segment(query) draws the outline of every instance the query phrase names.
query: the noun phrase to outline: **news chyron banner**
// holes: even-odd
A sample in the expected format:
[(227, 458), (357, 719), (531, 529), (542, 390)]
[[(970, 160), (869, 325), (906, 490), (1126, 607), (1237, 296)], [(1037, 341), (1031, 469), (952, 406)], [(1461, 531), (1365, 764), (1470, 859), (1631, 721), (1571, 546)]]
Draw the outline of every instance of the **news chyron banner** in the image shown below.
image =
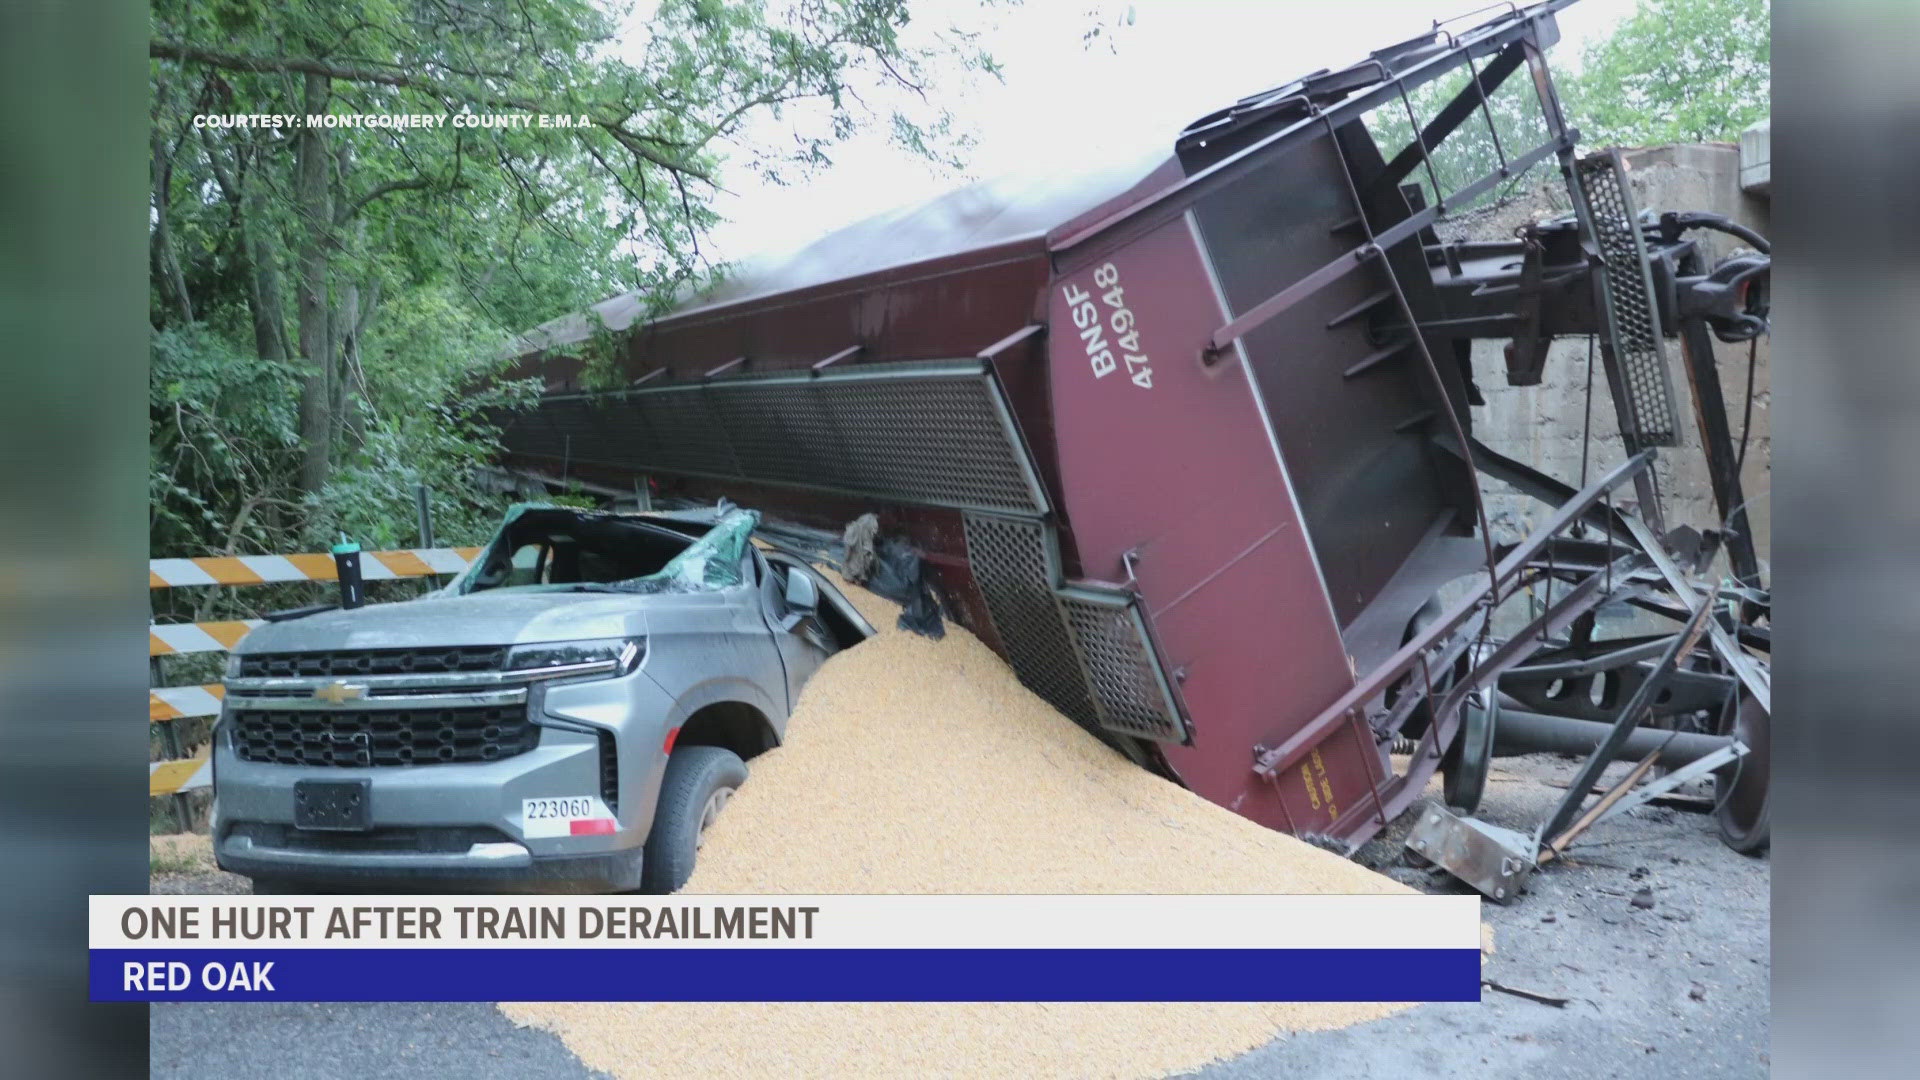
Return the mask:
[(664, 897), (346, 896), (123, 896), (90, 898), (90, 994), (93, 1001), (1456, 1001), (1480, 999), (1481, 932), (1478, 897), (1409, 895), (668, 896)]

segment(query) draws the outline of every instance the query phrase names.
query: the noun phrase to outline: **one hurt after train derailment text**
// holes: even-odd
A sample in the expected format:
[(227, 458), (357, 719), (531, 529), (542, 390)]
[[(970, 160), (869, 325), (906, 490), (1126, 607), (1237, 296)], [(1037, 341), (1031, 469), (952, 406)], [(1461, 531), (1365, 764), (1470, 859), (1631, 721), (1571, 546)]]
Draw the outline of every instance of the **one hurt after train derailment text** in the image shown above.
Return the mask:
[(358, 904), (320, 909), (313, 905), (248, 905), (215, 903), (205, 907), (129, 906), (120, 915), (120, 931), (128, 941), (176, 944), (211, 942), (457, 941), (726, 940), (758, 941), (812, 939), (818, 906), (753, 904), (675, 905), (616, 904), (563, 906), (550, 903)]
[(89, 910), (89, 981), (92, 1000), (477, 1001), (1155, 1001), (1274, 1001), (1478, 1000), (1480, 960), (1479, 902), (1474, 897), (1407, 895), (1326, 896), (980, 895), (676, 896), (646, 903), (623, 897), (419, 896), (94, 896)]

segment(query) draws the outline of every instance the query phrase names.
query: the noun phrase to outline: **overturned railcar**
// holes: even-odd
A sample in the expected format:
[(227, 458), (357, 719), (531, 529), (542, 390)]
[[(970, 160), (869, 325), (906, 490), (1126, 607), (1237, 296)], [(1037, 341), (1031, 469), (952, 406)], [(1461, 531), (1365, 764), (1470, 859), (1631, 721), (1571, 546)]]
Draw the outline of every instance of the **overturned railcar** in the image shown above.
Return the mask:
[[(775, 265), (751, 267), (719, 291), (630, 330), (620, 349), (623, 390), (584, 392), (563, 345), (587, 337), (585, 318), (537, 330), (525, 370), (548, 379), (540, 407), (509, 422), (504, 440), (517, 468), (700, 499), (726, 496), (792, 521), (833, 529), (869, 510), (923, 553), (952, 614), (1002, 654), (1028, 687), (1138, 762), (1259, 823), (1353, 848), (1398, 814), (1442, 764), (1470, 783), (1478, 749), (1460, 749), (1495, 681), (1534, 653), (1495, 654), (1485, 630), (1490, 607), (1544, 575), (1578, 591), (1583, 565), (1609, 574), (1538, 630), (1562, 649), (1593, 605), (1658, 575), (1615, 558), (1645, 538), (1604, 492), (1647, 477), (1644, 457), (1582, 494), (1474, 444), (1466, 344), (1475, 337), (1511, 338), (1508, 375), (1523, 380), (1551, 334), (1600, 334), (1632, 450), (1671, 443), (1674, 409), (1662, 349), (1676, 312), (1660, 288), (1691, 268), (1688, 242), (1646, 237), (1615, 163), (1579, 157), (1543, 61), (1563, 0), (1512, 12), (1465, 32), (1440, 30), (1239, 102), (1192, 124), (1161, 159), (1072, 179), (983, 185), (839, 231)], [(1576, 217), (1513, 245), (1440, 245), (1432, 223), (1542, 161), (1559, 163), (1575, 195)], [(1493, 470), (1563, 508), (1537, 543), (1495, 552), (1479, 504), (1476, 470)], [(1445, 106), (1406, 122), (1406, 145), (1377, 143), (1381, 115), (1412, 117), (1409, 92), (1441, 78), (1460, 87)], [(1469, 173), (1442, 154), (1448, 139), (1470, 123), (1492, 133), (1493, 157)], [(1495, 123), (1494, 101), (1520, 100), (1532, 126)], [(617, 297), (594, 314), (619, 328), (639, 305)], [(1444, 610), (1436, 591), (1464, 575), (1479, 583)], [(1683, 620), (1699, 605), (1639, 597)], [(1418, 735), (1412, 756), (1388, 753), (1395, 739)]]

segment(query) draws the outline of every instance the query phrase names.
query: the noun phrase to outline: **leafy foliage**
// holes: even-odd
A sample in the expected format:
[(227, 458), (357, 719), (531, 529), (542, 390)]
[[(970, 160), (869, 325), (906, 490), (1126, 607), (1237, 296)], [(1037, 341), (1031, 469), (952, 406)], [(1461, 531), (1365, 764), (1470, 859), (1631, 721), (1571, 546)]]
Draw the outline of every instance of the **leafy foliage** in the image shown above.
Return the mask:
[(1567, 82), (1564, 92), (1586, 142), (1599, 145), (1646, 145), (1670, 142), (1734, 141), (1740, 131), (1768, 115), (1770, 104), (1770, 16), (1768, 0), (1641, 0), (1635, 11), (1611, 36), (1586, 48), (1579, 76)]
[[(1471, 183), (1493, 173), (1550, 138), (1538, 95), (1523, 68), (1504, 79), (1447, 138), (1426, 147), (1428, 158), (1414, 169), (1405, 182), (1419, 184), (1428, 205), (1433, 205), (1437, 194), (1452, 196)], [(1383, 153), (1390, 158), (1412, 143), (1416, 136), (1455, 96), (1471, 88), (1473, 75), (1464, 67), (1409, 91), (1405, 101), (1396, 98), (1367, 114), (1366, 123)], [(1475, 206), (1495, 200), (1505, 191), (1524, 182), (1517, 172), (1503, 184), (1474, 201)], [(1451, 209), (1466, 209), (1467, 205), (1448, 199)]]
[[(1767, 114), (1769, 106), (1769, 22), (1767, 0), (1641, 0), (1638, 9), (1610, 36), (1587, 46), (1578, 75), (1555, 78), (1567, 122), (1580, 129), (1583, 145), (1594, 146), (1733, 140), (1741, 130)], [(1432, 171), (1421, 165), (1407, 179), (1421, 186), (1430, 204), (1437, 184), (1442, 193), (1453, 193), (1549, 138), (1538, 96), (1524, 69), (1507, 77), (1479, 110), (1438, 146), (1429, 146)], [(1421, 127), (1471, 82), (1464, 69), (1410, 91), (1405, 102), (1394, 100), (1368, 114), (1367, 126), (1388, 156), (1411, 144), (1417, 127), (1408, 117), (1408, 106)], [(1484, 204), (1522, 181), (1517, 177), (1476, 201)], [(1544, 161), (1533, 173), (1551, 166)]]
[(154, 551), (208, 548), (231, 550), (272, 542), (258, 509), (275, 489), (274, 474), (289, 468), (297, 442), (294, 405), (298, 380), (290, 364), (249, 356), (233, 349), (200, 323), (156, 331), (152, 340), (150, 366), (150, 529)]
[[(152, 550), (159, 555), (284, 551), (326, 543), (342, 531), (374, 547), (415, 541), (414, 485), (431, 487), (438, 542), (477, 542), (497, 519), (501, 504), (477, 479), (498, 446), (487, 410), (527, 404), (535, 386), (500, 383), (512, 334), (619, 292), (636, 291), (656, 309), (722, 273), (701, 251), (722, 171), (744, 167), (784, 181), (825, 162), (833, 142), (874, 123), (904, 147), (946, 161), (961, 142), (926, 90), (935, 75), (995, 70), (965, 31), (911, 25), (908, 0), (660, 0), (644, 13), (603, 0), (158, 0), (152, 6)], [(622, 341), (609, 331), (585, 343), (591, 368), (610, 380)], [(196, 115), (267, 114), (299, 118), (282, 126), (205, 126)], [(423, 127), (356, 125), (354, 117), (426, 116)], [(764, 138), (771, 117), (791, 139)]]

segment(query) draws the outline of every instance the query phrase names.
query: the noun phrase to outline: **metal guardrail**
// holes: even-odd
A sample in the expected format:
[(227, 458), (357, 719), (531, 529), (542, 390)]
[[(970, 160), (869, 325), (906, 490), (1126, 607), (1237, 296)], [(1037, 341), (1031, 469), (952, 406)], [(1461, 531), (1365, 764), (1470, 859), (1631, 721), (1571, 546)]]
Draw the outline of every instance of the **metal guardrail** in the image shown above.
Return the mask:
[[(151, 687), (149, 694), (149, 723), (158, 726), (166, 759), (150, 763), (149, 797), (175, 796), (176, 825), (183, 830), (191, 825), (184, 794), (211, 786), (211, 768), (205, 744), (188, 753), (174, 720), (218, 716), (223, 702), (223, 688), (218, 684)], [(336, 562), (331, 554), (306, 554), (152, 559), (149, 564), (150, 588), (223, 587), (296, 582), (337, 582)], [(420, 578), (461, 572), (479, 554), (480, 547), (453, 547), (364, 552), (361, 556), (361, 576), (368, 581)], [(149, 658), (157, 665), (160, 656), (229, 651), (263, 619), (149, 625)]]

